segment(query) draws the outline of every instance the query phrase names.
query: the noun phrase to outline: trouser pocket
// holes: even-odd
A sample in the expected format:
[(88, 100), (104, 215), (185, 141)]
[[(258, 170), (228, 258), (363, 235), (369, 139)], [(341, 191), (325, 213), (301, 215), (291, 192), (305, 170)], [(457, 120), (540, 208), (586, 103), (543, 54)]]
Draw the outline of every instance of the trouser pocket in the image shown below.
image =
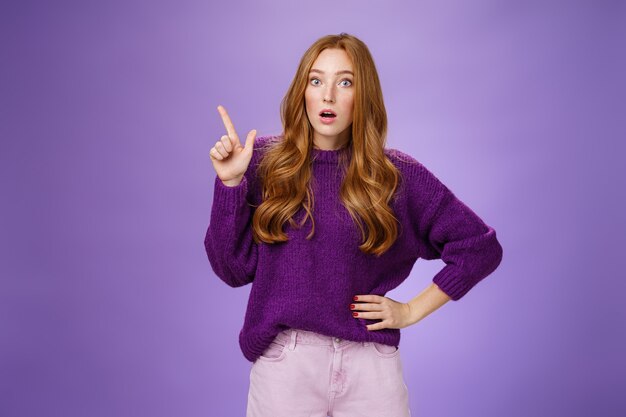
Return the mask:
[(268, 361), (279, 361), (283, 359), (286, 354), (288, 342), (275, 338), (270, 344), (257, 359)]

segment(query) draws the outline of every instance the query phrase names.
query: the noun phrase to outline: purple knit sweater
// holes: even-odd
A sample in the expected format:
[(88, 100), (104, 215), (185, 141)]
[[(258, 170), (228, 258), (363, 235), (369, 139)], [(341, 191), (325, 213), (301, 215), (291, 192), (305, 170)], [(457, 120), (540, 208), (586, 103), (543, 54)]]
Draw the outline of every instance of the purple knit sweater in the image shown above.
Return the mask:
[[(246, 359), (253, 363), (280, 331), (291, 327), (355, 341), (373, 341), (394, 346), (400, 343), (400, 329), (367, 330), (366, 326), (381, 320), (354, 318), (349, 307), (355, 294), (375, 294), (383, 296), (406, 280), (417, 259), (442, 259), (446, 264), (431, 280), (454, 301), (458, 300), (500, 265), (503, 251), (493, 228), (487, 225), (428, 170), (411, 156), (394, 149), (385, 149), (385, 154), (403, 175), (396, 196), (390, 204), (399, 222), (399, 237), (387, 252), (378, 258), (359, 251), (360, 231), (339, 199), (339, 190), (344, 175), (339, 163), (341, 156), (351, 159), (350, 148), (335, 150), (312, 149), (315, 233), (311, 240), (304, 239), (310, 232), (310, 219), (298, 230), (285, 223), (284, 230), (290, 241), (276, 244), (253, 243), (251, 221), (255, 206), (261, 203), (261, 188), (255, 172), (264, 151), (281, 136), (256, 137), (251, 162), (240, 184), (228, 187), (216, 175), (210, 221), (204, 241), (210, 265), (217, 276), (232, 288), (252, 283), (243, 326), (239, 334), (239, 345)], [(293, 219), (298, 222), (305, 216), (302, 208)]]

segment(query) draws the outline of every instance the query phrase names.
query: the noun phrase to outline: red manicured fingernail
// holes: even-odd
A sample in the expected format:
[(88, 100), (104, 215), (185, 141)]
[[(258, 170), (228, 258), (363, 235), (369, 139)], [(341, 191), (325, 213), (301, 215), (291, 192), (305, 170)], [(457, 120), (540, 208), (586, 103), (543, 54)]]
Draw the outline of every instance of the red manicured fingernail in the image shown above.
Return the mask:
[(353, 305), (352, 303), (350, 306), (351, 309), (354, 309), (355, 307), (354, 303)]
[(354, 317), (358, 316), (358, 313), (357, 312), (353, 312), (353, 316), (356, 316)]
[(353, 300), (356, 301), (358, 300), (358, 297), (356, 296), (354, 296)]

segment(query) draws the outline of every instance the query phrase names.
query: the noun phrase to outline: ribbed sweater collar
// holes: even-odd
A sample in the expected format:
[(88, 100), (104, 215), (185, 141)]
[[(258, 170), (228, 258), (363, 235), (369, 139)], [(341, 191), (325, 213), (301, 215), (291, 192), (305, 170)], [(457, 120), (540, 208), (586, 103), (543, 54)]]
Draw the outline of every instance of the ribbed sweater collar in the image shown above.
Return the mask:
[(348, 146), (344, 147), (334, 150), (324, 150), (316, 148), (312, 148), (311, 153), (311, 160), (316, 163), (320, 163), (337, 164), (341, 158), (345, 158), (347, 162), (350, 160), (352, 152), (351, 142)]

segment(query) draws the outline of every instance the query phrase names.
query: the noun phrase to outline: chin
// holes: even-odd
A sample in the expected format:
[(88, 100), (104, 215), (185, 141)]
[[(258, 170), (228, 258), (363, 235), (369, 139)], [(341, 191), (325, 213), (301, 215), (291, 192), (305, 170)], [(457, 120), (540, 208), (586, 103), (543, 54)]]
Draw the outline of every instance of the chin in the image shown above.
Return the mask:
[(314, 127), (314, 130), (321, 134), (328, 136), (337, 136), (344, 132), (347, 128), (348, 127), (341, 127), (339, 128), (334, 126), (330, 126), (322, 125), (321, 127), (317, 128)]

